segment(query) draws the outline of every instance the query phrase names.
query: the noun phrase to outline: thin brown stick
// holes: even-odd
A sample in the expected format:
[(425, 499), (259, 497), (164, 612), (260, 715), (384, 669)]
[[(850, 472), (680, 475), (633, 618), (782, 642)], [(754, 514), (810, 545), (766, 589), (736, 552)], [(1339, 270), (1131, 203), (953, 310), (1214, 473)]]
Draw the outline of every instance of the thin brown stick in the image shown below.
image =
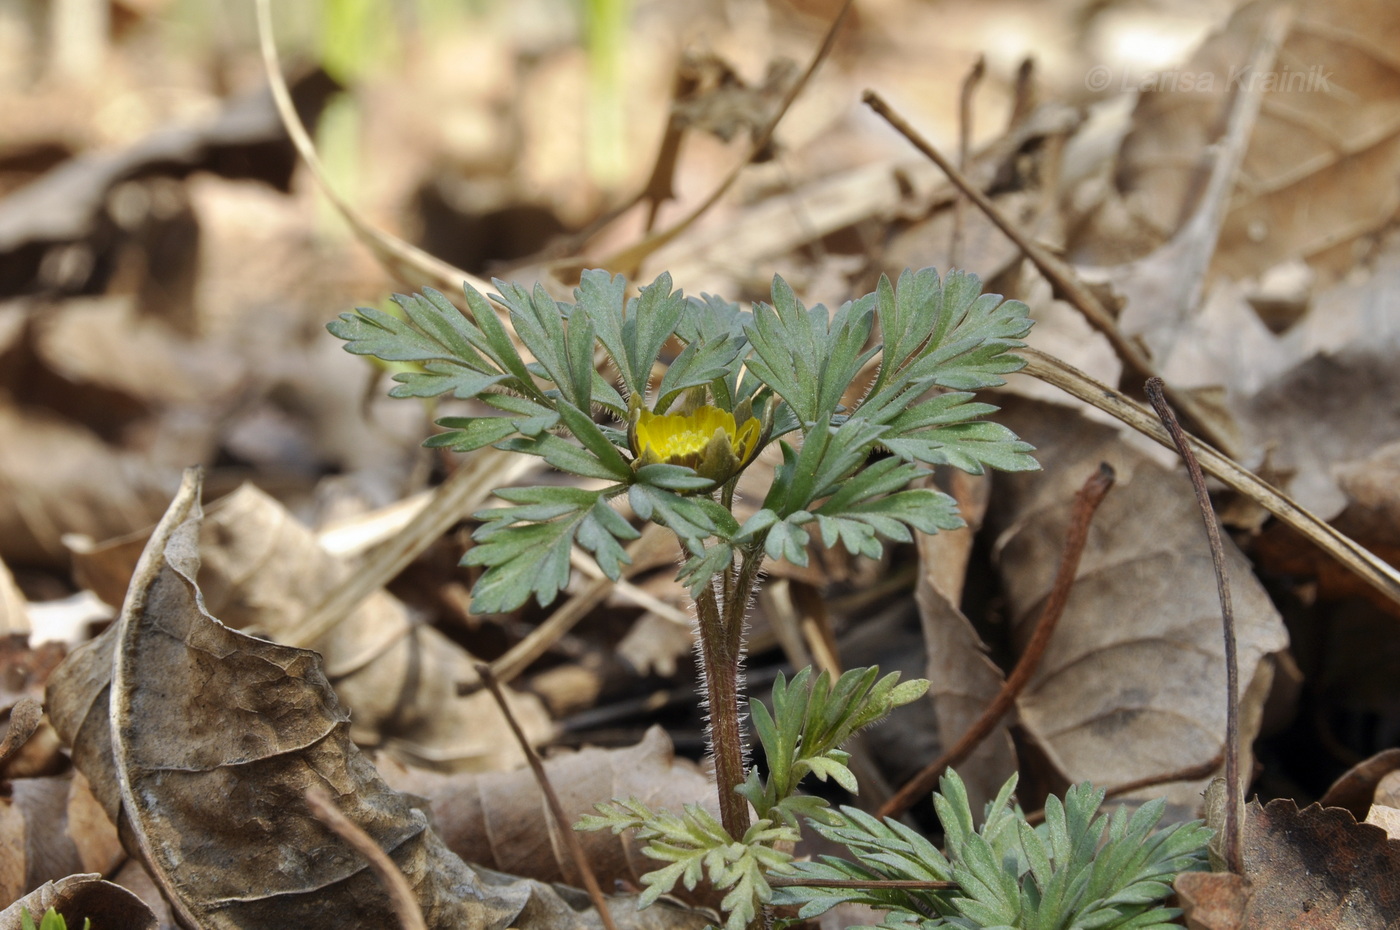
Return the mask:
[[(1078, 277), (1073, 268), (1028, 236), (955, 166), (873, 90), (865, 90), (863, 100), (923, 154), (936, 164), (948, 177), (1037, 267), (1041, 273), (1067, 301), (1074, 305), (1091, 325), (1105, 336), (1127, 368), (1143, 377), (1156, 377), (1156, 371), (1151, 361), (1138, 346), (1123, 336), (1110, 312)], [(1215, 446), (1228, 451), (1234, 450), (1232, 441), (1215, 428), (1207, 413), (1189, 397), (1167, 388), (1174, 405), (1185, 412), (1199, 431)]]
[(1225, 813), (1224, 860), (1233, 873), (1244, 875), (1241, 833), (1243, 817), (1243, 790), (1239, 760), (1239, 683), (1235, 623), (1222, 543), (1216, 517), (1205, 484), (1204, 474), (1172, 409), (1165, 399), (1163, 382), (1156, 377), (1146, 381), (1145, 389), (1148, 397), (1185, 463), (1206, 530), (1222, 615), (1226, 674), (1227, 728), (1225, 748), (1225, 780), (1231, 795)]
[(322, 787), (312, 787), (305, 792), (305, 800), (313, 815), (363, 856), (388, 895), (392, 907), (404, 930), (428, 930), (411, 886), (401, 871), (386, 852), (360, 827), (346, 816)]
[(499, 682), (488, 664), (480, 663), (475, 668), (496, 701), (522, 751), (546, 800), (549, 809), (577, 870), (606, 930), (617, 930), (606, 899), (574, 829), (551, 783), (539, 757), (530, 744), (510, 709)]
[[(973, 128), (973, 106), (975, 91), (985, 75), (986, 65), (985, 55), (980, 55), (961, 84), (959, 99), (959, 129), (958, 166), (961, 171), (967, 171)], [(959, 196), (954, 204), (953, 230), (949, 250), (949, 268), (961, 267), (967, 208), (967, 197)]]
[(921, 880), (868, 880), (856, 879), (848, 880), (771, 876), (766, 879), (771, 887), (802, 887), (825, 888), (946, 890), (952, 890), (960, 887), (958, 883), (953, 881)]
[(1105, 462), (1088, 478), (1075, 498), (1058, 570), (1029, 642), (998, 693), (979, 717), (949, 750), (914, 776), (878, 810), (880, 817), (898, 816), (931, 791), (945, 770), (966, 758), (992, 731), (1030, 681), (1048, 646), (1055, 628), (1066, 607), (1094, 514), (1114, 482), (1114, 471)]
[(844, 0), (807, 68), (785, 95), (774, 115), (755, 137), (745, 158), (737, 164), (709, 196), (688, 215), (668, 229), (650, 235), (633, 245), (599, 260), (597, 265), (631, 276), (636, 275), (643, 261), (654, 252), (672, 241), (691, 226), (723, 197), (738, 179), (746, 167), (767, 148), (779, 123), (808, 83), (822, 62), (829, 56), (841, 28), (855, 0)]

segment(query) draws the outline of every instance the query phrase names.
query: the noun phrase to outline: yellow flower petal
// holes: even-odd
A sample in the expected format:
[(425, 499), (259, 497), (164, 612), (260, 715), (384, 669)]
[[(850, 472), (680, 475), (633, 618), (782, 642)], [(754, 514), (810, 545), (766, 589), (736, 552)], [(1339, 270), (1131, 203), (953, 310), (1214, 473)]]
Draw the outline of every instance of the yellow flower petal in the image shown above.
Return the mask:
[(638, 410), (630, 434), (635, 457), (634, 467), (658, 463), (682, 465), (694, 469), (698, 474), (719, 484), (728, 480), (753, 458), (760, 438), (761, 426), (757, 419), (749, 418), (742, 426), (738, 426), (732, 413), (706, 404), (687, 414), (657, 414), (645, 409)]

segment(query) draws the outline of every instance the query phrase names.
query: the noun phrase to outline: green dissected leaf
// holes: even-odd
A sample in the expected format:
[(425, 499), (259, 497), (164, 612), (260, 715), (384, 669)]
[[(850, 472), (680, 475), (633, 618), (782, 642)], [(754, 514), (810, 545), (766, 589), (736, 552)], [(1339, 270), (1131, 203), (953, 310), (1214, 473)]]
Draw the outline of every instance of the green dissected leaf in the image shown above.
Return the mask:
[(1180, 871), (1204, 867), (1204, 845), (1211, 832), (1196, 822), (1153, 832), (1163, 805), (1154, 801), (1130, 815), (1122, 808), (1110, 816), (1099, 813), (1103, 792), (1086, 785), (1072, 787), (1063, 801), (1048, 799), (1045, 825), (1031, 828), (1013, 805), (1014, 775), (988, 806), (984, 824), (976, 831), (962, 781), (950, 770), (933, 799), (945, 832), (947, 858), (908, 827), (848, 808), (829, 813), (827, 822), (812, 821), (813, 830), (851, 850), (855, 863), (824, 856), (819, 862), (798, 864), (799, 875), (815, 878), (954, 880), (957, 890), (781, 888), (773, 903), (802, 905), (801, 915), (809, 918), (845, 900), (893, 909), (886, 926), (917, 925), (924, 927), (1007, 927), (1023, 930), (1050, 928), (1109, 928), (1121, 930), (1169, 926), (1178, 911), (1160, 906)]
[(424, 446), (431, 448), (448, 448), (458, 452), (470, 452), (501, 440), (517, 432), (518, 428), (512, 419), (499, 417), (446, 417), (438, 420), (437, 425), (450, 428), (445, 432), (434, 435), (424, 442)]
[(837, 411), (841, 398), (861, 367), (879, 348), (864, 349), (874, 323), (872, 296), (843, 305), (829, 321), (825, 306), (805, 308), (782, 278), (775, 276), (772, 288), (773, 305), (755, 304), (752, 323), (745, 328), (755, 354), (748, 361), (749, 368), (792, 407), (804, 424), (825, 423)]
[[(743, 325), (752, 318), (735, 304), (710, 294), (702, 294), (700, 298), (687, 298), (688, 306), (676, 328), (676, 335), (688, 347), (692, 345), (733, 346), (737, 357), (747, 352), (747, 341)], [(759, 382), (745, 367), (732, 363), (722, 375), (710, 381), (717, 404), (724, 409), (732, 410), (743, 399), (752, 395)], [(695, 369), (710, 364), (711, 360), (691, 358), (671, 382), (664, 382), (658, 393), (659, 401), (664, 400), (671, 387), (685, 372), (685, 368)]]
[(901, 459), (936, 464), (946, 464), (974, 474), (982, 474), (984, 464), (1005, 471), (1036, 470), (1039, 466), (1031, 454), (1033, 447), (1015, 437), (1014, 433), (1002, 425), (986, 421), (976, 421), (920, 431), (902, 436), (887, 436), (880, 442)]
[(468, 333), (474, 329), (457, 309), (433, 290), (430, 295), (446, 304), (446, 313), (428, 296), (394, 295), (393, 300), (405, 313), (405, 320), (373, 308), (357, 308), (355, 313), (345, 313), (326, 327), (332, 334), (346, 341), (345, 349), (353, 354), (374, 356), (387, 361), (424, 361), (434, 359), (455, 359), (478, 371), (489, 371), (490, 367), (473, 348)]
[(690, 388), (724, 381), (736, 366), (736, 361), (746, 344), (742, 337), (725, 336), (713, 341), (689, 343), (667, 368), (658, 387), (655, 408), (656, 412), (665, 412), (682, 392)]
[(834, 429), (818, 428), (807, 434), (802, 449), (794, 454), (788, 445), (783, 444), (784, 463), (775, 470), (774, 480), (763, 506), (785, 517), (806, 509), (815, 501), (839, 491), (841, 485), (866, 459), (885, 431), (885, 427), (862, 420), (850, 419)]
[(911, 382), (922, 385), (922, 390), (935, 385), (960, 390), (973, 390), (1002, 384), (1001, 375), (1017, 370), (1024, 364), (1011, 350), (1020, 347), (1031, 326), (1026, 305), (1018, 301), (1003, 301), (999, 295), (981, 293), (981, 281), (974, 275), (952, 271), (942, 282), (934, 268), (915, 272), (905, 271), (893, 289), (883, 277), (875, 293), (876, 314), (886, 341), (880, 369), (871, 391), (872, 401), (891, 389), (898, 392)]
[(500, 289), (500, 300), (509, 310), (513, 328), (521, 341), (537, 360), (540, 374), (555, 384), (562, 397), (582, 410), (590, 409), (593, 379), (592, 352), (594, 341), (593, 326), (586, 313), (570, 320), (566, 329), (565, 320), (570, 306), (555, 301), (538, 283), (532, 293), (519, 285), (493, 279), (493, 283)]
[(463, 558), (463, 564), (488, 566), (473, 588), (472, 611), (480, 614), (503, 613), (517, 609), (533, 596), (543, 605), (551, 603), (568, 581), (570, 570), (569, 556), (574, 532), (583, 517), (576, 513), (573, 519), (509, 526), (492, 533), (490, 539), (472, 548)]
[(590, 451), (552, 434), (542, 432), (536, 436), (518, 436), (498, 443), (496, 448), (543, 457), (550, 465), (562, 471), (585, 477), (617, 480), (619, 476), (614, 464), (602, 461)]
[(728, 890), (720, 906), (727, 913), (726, 930), (743, 930), (774, 894), (765, 877), (769, 873), (792, 873), (791, 855), (773, 848), (776, 844), (796, 842), (798, 835), (792, 828), (760, 820), (753, 824), (743, 838), (736, 842), (715, 818), (698, 805), (687, 805), (680, 816), (668, 811), (652, 812), (636, 799), (595, 804), (596, 814), (583, 817), (575, 827), (584, 830), (610, 829), (615, 833), (632, 828), (645, 843), (643, 854), (669, 864), (642, 877), (645, 888), (638, 902), (645, 907), (680, 883), (693, 890), (703, 876), (719, 890)]
[(810, 541), (810, 535), (801, 525), (812, 521), (812, 514), (799, 510), (768, 528), (765, 540), (765, 554), (775, 560), (786, 559), (796, 565), (805, 567), (808, 563), (807, 547)]
[(825, 546), (832, 546), (839, 540), (850, 552), (875, 558), (881, 554), (882, 547), (875, 534), (895, 542), (908, 542), (913, 539), (906, 526), (927, 534), (960, 528), (965, 524), (958, 512), (955, 501), (943, 493), (929, 489), (914, 489), (851, 505), (839, 511), (827, 502), (815, 512)]
[(688, 467), (663, 463), (650, 464), (635, 470), (634, 480), (638, 483), (678, 492), (693, 491), (713, 487), (714, 481), (701, 477)]
[(767, 778), (762, 780), (754, 773), (740, 791), (752, 803), (760, 817), (784, 820), (795, 827), (795, 814), (806, 806), (790, 803), (802, 778), (811, 773), (822, 780), (832, 778), (849, 791), (856, 792), (855, 779), (847, 767), (850, 756), (839, 748), (854, 732), (881, 719), (893, 709), (916, 699), (927, 689), (927, 681), (898, 683), (898, 672), (880, 678), (877, 667), (848, 670), (833, 683), (828, 672), (814, 677), (810, 668), (798, 672), (790, 682), (780, 674), (772, 689), (773, 713), (760, 702), (750, 700), (750, 715), (766, 760)]
[(485, 374), (474, 371), (456, 361), (433, 360), (425, 363), (421, 372), (398, 372), (392, 378), (401, 383), (390, 390), (389, 395), (396, 398), (413, 397), (431, 398), (450, 393), (460, 399), (474, 398), (487, 389), (507, 380), (510, 376), (503, 374)]
[(692, 555), (682, 566), (676, 578), (686, 586), (692, 598), (698, 597), (713, 576), (726, 569), (734, 562), (735, 550), (733, 546), (722, 541), (703, 548), (699, 554)]
[(671, 290), (672, 281), (669, 274), (663, 273), (651, 284), (641, 289), (638, 296), (624, 303), (625, 280), (620, 276), (611, 278), (603, 271), (584, 272), (580, 286), (575, 292), (581, 308), (597, 330), (599, 339), (610, 356), (629, 395), (644, 393), (653, 367), (663, 346), (672, 335), (687, 305), (682, 294)]
[(477, 543), (462, 559), (463, 564), (487, 567), (473, 589), (472, 610), (481, 613), (501, 613), (516, 609), (533, 595), (542, 606), (551, 603), (570, 576), (570, 551), (574, 543), (593, 553), (601, 569), (614, 580), (620, 576), (621, 566), (630, 560), (619, 541), (638, 538), (638, 532), (608, 505), (609, 490), (594, 491), (562, 486), (497, 489), (496, 495), (514, 505), (479, 512), (475, 518), (484, 521), (473, 536)]
[(718, 504), (706, 498), (684, 497), (659, 487), (637, 483), (628, 488), (629, 503), (642, 520), (653, 520), (667, 527), (677, 534), (694, 556), (704, 556), (704, 539), (724, 533), (730, 524), (734, 524), (733, 517)]
[(630, 464), (589, 416), (565, 400), (558, 405), (559, 414), (566, 427), (588, 450), (607, 473), (604, 477), (609, 477), (624, 482), (630, 479), (632, 472)]
[(636, 392), (637, 381), (626, 346), (624, 328), (626, 279), (621, 275), (614, 276), (603, 270), (591, 269), (582, 272), (579, 285), (573, 293), (578, 304), (575, 313), (582, 311), (591, 321), (598, 339), (609, 356), (628, 394)]

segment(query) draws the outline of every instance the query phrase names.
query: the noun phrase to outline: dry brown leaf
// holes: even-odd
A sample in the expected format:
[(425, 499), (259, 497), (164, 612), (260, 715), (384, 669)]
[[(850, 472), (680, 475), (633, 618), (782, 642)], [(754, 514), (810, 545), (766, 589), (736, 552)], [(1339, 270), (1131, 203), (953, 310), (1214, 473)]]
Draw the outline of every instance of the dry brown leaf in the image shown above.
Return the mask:
[[(999, 419), (1035, 446), (1044, 472), (1000, 477), (990, 523), (997, 529), (996, 549), (1016, 640), (1024, 639), (1051, 584), (1073, 496), (1086, 473), (1107, 461), (1118, 475), (1117, 484), (1096, 515), (1070, 600), (1037, 674), (1017, 702), (1021, 723), (1067, 779), (1111, 786), (1199, 765), (1221, 753), (1225, 728), (1223, 637), (1215, 582), (1199, 512), (1186, 477), (1165, 469), (1123, 442), (1116, 430), (1090, 422), (1067, 408), (1014, 399)], [(1254, 737), (1272, 678), (1271, 655), (1287, 648), (1287, 635), (1278, 614), (1239, 551), (1227, 540), (1227, 563), (1235, 612), (1242, 687), (1242, 744), (1248, 748)], [(1200, 786), (1177, 786), (1169, 796), (1190, 808), (1198, 807)]]
[[(1255, 801), (1247, 807), (1244, 858), (1248, 895), (1238, 894), (1239, 877), (1226, 873), (1192, 873), (1179, 877), (1175, 885), (1182, 896), (1189, 926), (1210, 930), (1370, 930), (1400, 925), (1400, 841), (1389, 839), (1383, 829), (1356, 821), (1346, 810), (1312, 805), (1300, 811), (1291, 799), (1275, 799), (1262, 807)], [(1192, 918), (1202, 902), (1209, 910), (1209, 921)]]
[[(523, 772), (445, 775), (418, 769), (383, 766), (384, 777), (393, 788), (425, 797), (431, 804), (434, 827), (451, 849), (468, 861), (501, 871), (546, 881), (577, 884), (581, 881), (535, 780)], [(686, 760), (675, 758), (671, 740), (660, 726), (652, 726), (637, 745), (616, 749), (589, 748), (548, 759), (544, 767), (570, 821), (592, 812), (594, 803), (611, 798), (637, 798), (654, 810), (680, 811), (684, 805), (699, 803), (717, 817), (718, 807), (713, 776)], [(600, 831), (579, 834), (587, 858), (604, 888), (617, 881), (639, 888), (641, 877), (656, 868), (656, 861), (642, 855), (639, 845), (629, 836)]]
[[(111, 296), (98, 298), (74, 299), (47, 309), (35, 319), (34, 349), (38, 358), (55, 374), (74, 383), (117, 393), (127, 402), (151, 408), (167, 404), (201, 404), (228, 396), (244, 377), (243, 364), (224, 347), (181, 336), (160, 320), (142, 316), (136, 303), (128, 296)], [(131, 364), (132, 359), (140, 359), (140, 365)]]
[(90, 919), (94, 928), (105, 930), (156, 930), (158, 924), (151, 910), (135, 895), (118, 885), (105, 881), (98, 874), (74, 874), (46, 884), (12, 903), (0, 913), (0, 930), (22, 930), (22, 912), (27, 910), (37, 926), (42, 915), (51, 907), (66, 918), (67, 925), (72, 928), (81, 928), (85, 919)]
[(67, 555), (59, 539), (65, 533), (80, 533), (99, 539), (112, 538), (151, 524), (157, 518), (175, 483), (173, 476), (147, 462), (111, 448), (87, 430), (46, 415), (0, 406), (0, 557), (15, 563), (58, 567), (67, 565)]
[(394, 921), (388, 899), (363, 861), (309, 813), (302, 798), (310, 786), (329, 791), (344, 812), (387, 850), (412, 884), (428, 926), (469, 930), (597, 925), (597, 913), (583, 913), (542, 883), (475, 872), (445, 847), (409, 798), (390, 789), (349, 738), (349, 714), (335, 698), (316, 653), (260, 640), (228, 628), (206, 613), (198, 586), (199, 479), (189, 478), (141, 557), (120, 621), (99, 638), (77, 649), (50, 683), (49, 703), (56, 726), (73, 747), (74, 762), (88, 776), (131, 853), (142, 859), (183, 925), (202, 928), (313, 925), (331, 914), (348, 926), (388, 926)]
[[(956, 471), (951, 480), (951, 491), (969, 527), (917, 537), (920, 571), (915, 590), (928, 655), (927, 676), (931, 683), (929, 691), (941, 746), (950, 748), (977, 719), (1000, 690), (1005, 675), (987, 656), (987, 647), (959, 606), (974, 536), (982, 521), (990, 496), (991, 477), (973, 478)], [(1007, 727), (1002, 724), (957, 768), (967, 787), (972, 810), (981, 810), (1017, 768), (1016, 755)]]
[[(1233, 278), (1255, 277), (1288, 259), (1301, 258), (1347, 270), (1352, 264), (1351, 244), (1387, 223), (1400, 205), (1400, 188), (1395, 182), (1400, 154), (1400, 68), (1390, 50), (1400, 32), (1400, 9), (1385, 0), (1350, 0), (1341, 4), (1313, 1), (1296, 4), (1294, 22), (1274, 65), (1275, 86), (1267, 90), (1215, 256), (1215, 270)], [(1169, 85), (1141, 97), (1134, 115), (1134, 126), (1120, 153), (1119, 181), (1144, 242), (1155, 246), (1176, 231), (1198, 193), (1231, 94), (1241, 88), (1240, 72), (1274, 3), (1253, 3), (1241, 9), (1221, 32), (1208, 39), (1180, 69), (1181, 74), (1213, 76), (1211, 87), (1184, 92)]]
[(0, 877), (0, 899), (13, 900), (32, 889), (76, 873), (97, 872), (107, 874), (114, 870), (125, 856), (113, 827), (91, 794), (81, 774), (74, 777), (28, 778), (9, 781), (6, 795), (0, 802)]
[[(433, 628), (414, 623), (401, 601), (382, 590), (374, 593), (342, 623), (311, 646), (324, 657), (326, 672), (342, 701), (354, 711), (350, 733), (359, 744), (380, 746), (413, 764), (482, 770), (512, 768), (524, 761), (489, 693), (458, 697), (457, 683), (476, 681), (475, 659)], [(248, 484), (214, 506), (201, 531), (202, 562), (200, 580), (207, 608), (229, 626), (280, 641), (296, 635), (302, 618), (354, 571), (352, 565), (322, 550), (313, 534), (272, 498)], [(128, 539), (75, 554), (76, 572), (105, 601), (122, 596), (140, 541)], [(536, 698), (510, 691), (513, 712), (533, 741), (543, 742), (552, 730), (546, 713)]]

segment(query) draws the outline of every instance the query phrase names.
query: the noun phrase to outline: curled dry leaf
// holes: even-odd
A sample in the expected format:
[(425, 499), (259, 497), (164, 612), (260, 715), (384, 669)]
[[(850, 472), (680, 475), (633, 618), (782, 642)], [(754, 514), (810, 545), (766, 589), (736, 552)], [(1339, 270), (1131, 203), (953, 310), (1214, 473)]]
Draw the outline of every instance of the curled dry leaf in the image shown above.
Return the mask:
[(76, 874), (45, 884), (12, 903), (0, 913), (0, 930), (22, 930), (22, 913), (27, 910), (37, 926), (42, 915), (51, 907), (66, 918), (67, 926), (73, 930), (81, 930), (84, 919), (91, 919), (93, 927), (103, 930), (156, 930), (158, 923), (150, 908), (130, 891), (104, 880), (97, 874)]
[[(1001, 476), (990, 522), (999, 533), (995, 545), (1013, 624), (1013, 641), (1026, 636), (1053, 579), (1074, 492), (1085, 474), (1107, 461), (1119, 478), (1095, 518), (1070, 600), (1035, 678), (1016, 703), (1022, 724), (1069, 782), (1088, 780), (1106, 787), (1200, 765), (1220, 754), (1225, 735), (1225, 674), (1220, 606), (1200, 515), (1185, 477), (1160, 466), (1121, 441), (1115, 430), (1089, 421), (1066, 408), (1020, 400), (1006, 404), (1002, 421), (1036, 447), (1043, 473)], [(1287, 648), (1288, 639), (1280, 617), (1237, 548), (1226, 539), (1227, 563), (1235, 612), (1241, 680), (1241, 741), (1251, 745), (1273, 677), (1271, 655)], [(1192, 810), (1199, 805), (1201, 786), (1178, 786), (1169, 797)]]
[(141, 557), (119, 623), (75, 652), (49, 683), (49, 705), (56, 727), (73, 748), (74, 763), (88, 776), (129, 851), (141, 858), (182, 924), (203, 929), (319, 925), (330, 915), (346, 926), (390, 926), (395, 921), (387, 898), (363, 860), (312, 815), (302, 800), (311, 786), (327, 791), (347, 816), (387, 851), (413, 887), (428, 927), (476, 930), (598, 925), (597, 915), (574, 907), (547, 885), (474, 871), (446, 848), (409, 797), (391, 790), (349, 738), (349, 713), (336, 699), (315, 653), (254, 638), (222, 625), (205, 611), (197, 584), (199, 524), (198, 479), (190, 476)]
[[(384, 779), (395, 788), (425, 797), (431, 805), (434, 825), (450, 849), (468, 861), (506, 872), (550, 882), (559, 881), (577, 885), (580, 879), (534, 779), (521, 772), (446, 775), (417, 769), (385, 766)], [(654, 810), (680, 811), (685, 804), (699, 803), (719, 817), (713, 777), (687, 760), (676, 759), (670, 739), (662, 728), (654, 725), (637, 745), (616, 749), (589, 748), (546, 760), (545, 769), (571, 822), (592, 811), (595, 803), (610, 798), (637, 798)], [(586, 855), (603, 887), (619, 881), (639, 888), (641, 877), (655, 868), (655, 861), (644, 856), (631, 834), (617, 835), (600, 831), (579, 834)]]
[[(380, 589), (312, 647), (324, 658), (326, 672), (341, 700), (352, 709), (351, 736), (359, 744), (380, 746), (410, 763), (451, 768), (504, 769), (524, 762), (489, 693), (457, 696), (457, 683), (476, 680), (475, 658), (433, 628), (414, 623), (401, 601)], [(276, 501), (249, 484), (216, 504), (202, 527), (200, 583), (207, 609), (229, 626), (280, 641), (296, 635), (302, 618), (351, 574), (353, 565), (324, 551), (313, 534)], [(79, 577), (107, 601), (120, 600), (140, 542), (130, 538), (74, 554)], [(552, 730), (546, 712), (535, 698), (508, 691), (516, 717), (532, 740), (544, 741)]]
[(1364, 819), (1374, 802), (1381, 801), (1377, 796), (1377, 789), (1385, 778), (1400, 770), (1400, 747), (1385, 750), (1355, 765), (1337, 779), (1319, 801), (1322, 806), (1343, 808), (1349, 811), (1357, 821)]
[(1246, 895), (1239, 890), (1239, 877), (1226, 873), (1188, 873), (1177, 878), (1175, 886), (1181, 896), (1189, 926), (1210, 930), (1362, 930), (1400, 926), (1400, 841), (1389, 839), (1383, 829), (1357, 821), (1345, 809), (1312, 805), (1300, 811), (1292, 799), (1276, 799), (1261, 807), (1256, 800), (1247, 807), (1244, 842)]

